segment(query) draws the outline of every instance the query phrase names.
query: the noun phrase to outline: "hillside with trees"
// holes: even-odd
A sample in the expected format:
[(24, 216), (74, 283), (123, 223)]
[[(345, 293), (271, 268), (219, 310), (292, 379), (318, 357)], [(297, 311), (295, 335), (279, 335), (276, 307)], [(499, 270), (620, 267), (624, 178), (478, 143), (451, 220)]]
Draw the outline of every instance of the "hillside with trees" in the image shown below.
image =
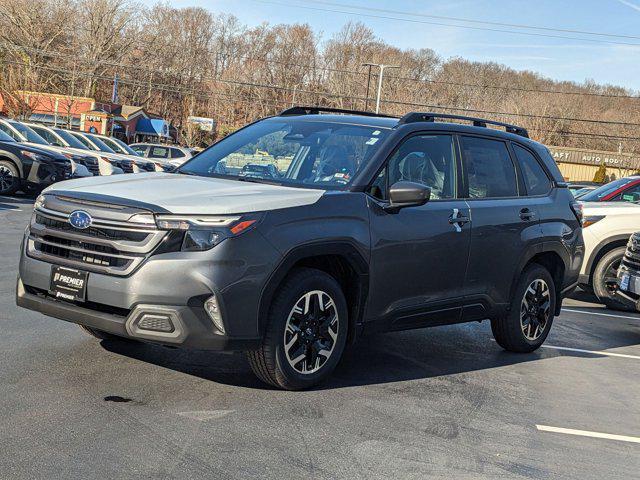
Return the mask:
[[(383, 111), (399, 115), (412, 110), (445, 112), (481, 116), (525, 126), (537, 140), (553, 145), (637, 152), (640, 136), (634, 132), (640, 123), (640, 99), (635, 93), (616, 86), (587, 83), (557, 82), (530, 71), (517, 71), (496, 63), (471, 62), (461, 58), (443, 58), (428, 48), (402, 50), (386, 43), (361, 23), (348, 23), (336, 34), (326, 39), (307, 24), (244, 26), (234, 17), (197, 8), (176, 9), (162, 3), (150, 8), (121, 0), (0, 0), (0, 92), (11, 115), (29, 115), (29, 108), (15, 92), (37, 91), (110, 100), (114, 76), (118, 75), (120, 102), (144, 107), (172, 121), (177, 128), (183, 127), (188, 114), (216, 118), (222, 134), (256, 118), (271, 114), (294, 104), (314, 104), (356, 109), (373, 108), (377, 79), (375, 69), (369, 79), (365, 62), (394, 64), (402, 67), (385, 75)], [(365, 97), (370, 79), (369, 98)]]

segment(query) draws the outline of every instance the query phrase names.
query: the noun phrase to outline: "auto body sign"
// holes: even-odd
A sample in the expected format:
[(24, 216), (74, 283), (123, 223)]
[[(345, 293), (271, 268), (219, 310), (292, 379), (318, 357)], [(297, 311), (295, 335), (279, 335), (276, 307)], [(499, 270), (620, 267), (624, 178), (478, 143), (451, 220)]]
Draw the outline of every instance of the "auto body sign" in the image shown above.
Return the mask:
[(612, 152), (592, 151), (578, 149), (558, 147), (548, 147), (555, 161), (561, 163), (568, 163), (592, 165), (600, 165), (604, 164), (611, 167), (636, 169), (640, 168), (640, 158), (629, 154), (624, 154)]

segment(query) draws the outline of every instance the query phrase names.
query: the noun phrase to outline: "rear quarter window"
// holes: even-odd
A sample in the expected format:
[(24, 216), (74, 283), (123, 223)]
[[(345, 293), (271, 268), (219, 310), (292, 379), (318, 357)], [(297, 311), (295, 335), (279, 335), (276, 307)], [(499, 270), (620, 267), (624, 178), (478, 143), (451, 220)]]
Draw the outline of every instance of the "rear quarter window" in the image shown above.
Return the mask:
[(533, 196), (545, 195), (551, 190), (551, 183), (544, 169), (540, 164), (535, 155), (527, 149), (517, 144), (512, 144), (521, 169), (528, 195)]

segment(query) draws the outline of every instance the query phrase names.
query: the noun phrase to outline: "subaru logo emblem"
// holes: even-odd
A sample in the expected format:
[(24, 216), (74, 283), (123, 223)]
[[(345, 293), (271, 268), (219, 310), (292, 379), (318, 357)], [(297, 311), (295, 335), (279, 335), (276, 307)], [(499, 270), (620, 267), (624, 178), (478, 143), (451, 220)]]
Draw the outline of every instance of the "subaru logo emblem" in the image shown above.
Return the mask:
[(69, 217), (69, 223), (74, 227), (78, 229), (85, 229), (91, 226), (92, 222), (92, 218), (87, 212), (80, 210), (76, 210), (71, 213)]

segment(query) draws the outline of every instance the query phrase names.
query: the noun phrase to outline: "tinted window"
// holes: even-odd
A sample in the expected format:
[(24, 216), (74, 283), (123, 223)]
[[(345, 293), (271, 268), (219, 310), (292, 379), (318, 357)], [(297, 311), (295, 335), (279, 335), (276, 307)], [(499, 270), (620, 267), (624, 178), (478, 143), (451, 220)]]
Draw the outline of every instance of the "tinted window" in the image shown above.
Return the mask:
[(456, 168), (453, 143), (453, 137), (449, 135), (418, 135), (410, 138), (404, 142), (389, 160), (387, 165), (376, 180), (370, 194), (386, 200), (388, 188), (395, 183), (401, 181), (409, 181), (423, 184), (431, 188), (431, 200), (455, 198), (455, 176)]
[(25, 125), (18, 122), (12, 121), (7, 122), (25, 138), (27, 142), (45, 145), (49, 144), (44, 139), (33, 130), (29, 127)]
[(640, 184), (635, 184), (622, 192), (610, 200), (614, 201), (618, 201), (637, 202), (640, 198)]
[(469, 193), (469, 198), (496, 198), (517, 196), (518, 192), (515, 168), (510, 158), (509, 152), (505, 143), (500, 141), (474, 137), (462, 137), (462, 143), (466, 165), (466, 169), (468, 177)]
[(53, 144), (56, 143), (62, 146), (60, 141), (51, 133), (47, 130), (42, 128), (36, 127), (31, 127), (36, 133), (46, 140), (49, 144)]
[(544, 195), (548, 193), (551, 187), (551, 184), (544, 170), (535, 157), (530, 151), (518, 145), (513, 144), (515, 152), (519, 162), (527, 190), (528, 195)]
[(87, 146), (80, 141), (73, 135), (65, 130), (59, 129), (54, 129), (55, 132), (66, 142), (69, 147), (85, 150), (88, 150)]
[(0, 141), (3, 142), (15, 142), (15, 139), (6, 133), (0, 128)]
[(88, 139), (85, 138), (85, 137), (78, 133), (72, 133), (72, 135), (86, 147), (91, 150), (98, 151), (98, 148), (91, 144)]
[(23, 142), (24, 140), (19, 134), (7, 126), (1, 123), (0, 124), (0, 130), (18, 142)]
[(185, 157), (185, 153), (180, 150), (175, 148), (172, 148), (171, 151), (171, 158), (181, 158)]

